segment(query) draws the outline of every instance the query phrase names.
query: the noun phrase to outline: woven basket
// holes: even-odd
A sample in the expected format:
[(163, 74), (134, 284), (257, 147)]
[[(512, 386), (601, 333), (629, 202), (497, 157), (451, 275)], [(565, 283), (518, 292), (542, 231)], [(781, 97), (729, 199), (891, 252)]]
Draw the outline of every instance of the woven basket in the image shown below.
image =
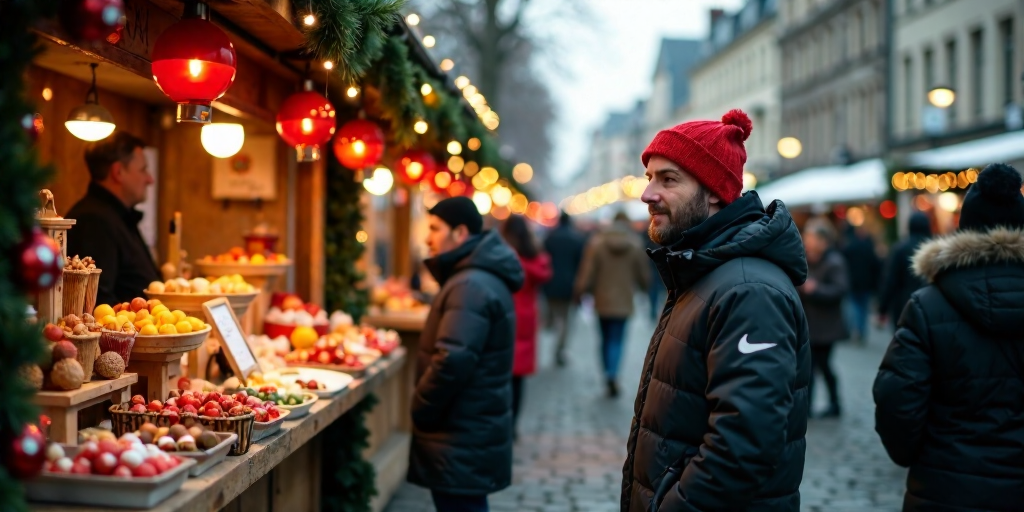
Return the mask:
[(202, 416), (198, 417), (199, 422), (209, 430), (216, 432), (228, 432), (238, 434), (238, 439), (235, 445), (233, 445), (229, 455), (236, 456), (244, 454), (249, 450), (253, 441), (253, 429), (255, 421), (255, 415), (251, 413), (243, 416), (227, 418), (218, 418)]
[(85, 295), (84, 304), (84, 309), (83, 313), (87, 313), (92, 314), (97, 304), (98, 289), (102, 270), (100, 269), (90, 269)]
[[(108, 409), (112, 417), (112, 430), (118, 438), (124, 434), (137, 431), (144, 423), (148, 422), (158, 424), (160, 416), (153, 412), (140, 413), (128, 411), (132, 405), (129, 401), (121, 404), (113, 405)], [(164, 417), (167, 421), (164, 423), (169, 423), (169, 418)]]
[(100, 354), (100, 333), (89, 333), (91, 334), (78, 336), (74, 335), (65, 335), (65, 339), (73, 344), (77, 350), (76, 360), (80, 363), (84, 371), (85, 378), (85, 382), (90, 382), (94, 369), (94, 365), (96, 360)]
[(128, 332), (103, 329), (99, 341), (99, 346), (101, 353), (112, 351), (119, 354), (125, 362), (126, 367), (128, 366), (131, 353), (134, 345), (137, 332), (135, 331)]
[(73, 314), (80, 317), (85, 311), (85, 302), (90, 272), (86, 270), (63, 270), (63, 282), (62, 315), (65, 316)]

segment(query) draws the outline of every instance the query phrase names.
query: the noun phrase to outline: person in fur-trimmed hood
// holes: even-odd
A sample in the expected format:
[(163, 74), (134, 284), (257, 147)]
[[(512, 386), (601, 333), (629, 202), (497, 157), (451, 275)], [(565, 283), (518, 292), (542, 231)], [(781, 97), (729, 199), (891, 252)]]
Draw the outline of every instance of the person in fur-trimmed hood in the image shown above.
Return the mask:
[(909, 468), (903, 511), (908, 512), (1020, 511), (1024, 503), (1024, 288), (1024, 197), (1021, 193), (1022, 177), (1015, 168), (1002, 164), (986, 166), (964, 198), (959, 231), (922, 245), (913, 258), (913, 270), (929, 284), (913, 294), (903, 313), (875, 381), (876, 429), (893, 462)]

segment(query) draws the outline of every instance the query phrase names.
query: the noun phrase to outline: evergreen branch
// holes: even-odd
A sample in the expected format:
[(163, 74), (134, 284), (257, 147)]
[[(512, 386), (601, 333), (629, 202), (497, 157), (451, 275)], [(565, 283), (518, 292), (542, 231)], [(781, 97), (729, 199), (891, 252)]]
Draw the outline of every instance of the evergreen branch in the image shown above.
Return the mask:
[(389, 29), (398, 21), (400, 12), (407, 0), (312, 0), (312, 9), (318, 20), (317, 25), (306, 32), (305, 49), (317, 59), (335, 62), (337, 72), (346, 82), (353, 83), (360, 79), (380, 56)]

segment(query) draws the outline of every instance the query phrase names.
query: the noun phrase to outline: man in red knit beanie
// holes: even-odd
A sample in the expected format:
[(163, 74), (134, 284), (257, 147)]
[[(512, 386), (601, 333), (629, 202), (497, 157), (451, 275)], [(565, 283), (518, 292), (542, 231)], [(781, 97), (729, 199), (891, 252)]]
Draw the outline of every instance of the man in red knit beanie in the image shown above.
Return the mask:
[(648, 234), (662, 247), (649, 253), (669, 291), (668, 300), (648, 349), (628, 440), (621, 499), (621, 512), (687, 512), (727, 510), (737, 512), (797, 512), (800, 508), (799, 488), (804, 462), (806, 424), (809, 409), (810, 353), (806, 320), (796, 288), (806, 280), (807, 264), (799, 231), (781, 201), (773, 201), (766, 210), (755, 191), (741, 195), (746, 140), (753, 126), (744, 112), (732, 109), (718, 121), (693, 121), (659, 132), (642, 155), (649, 183), (642, 197), (652, 215)]

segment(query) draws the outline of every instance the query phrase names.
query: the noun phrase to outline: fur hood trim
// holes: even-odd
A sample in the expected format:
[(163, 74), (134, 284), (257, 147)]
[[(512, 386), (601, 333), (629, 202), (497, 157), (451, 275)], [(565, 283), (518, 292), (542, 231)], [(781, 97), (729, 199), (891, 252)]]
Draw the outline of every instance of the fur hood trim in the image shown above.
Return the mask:
[(931, 283), (941, 272), (956, 268), (965, 268), (994, 263), (1017, 262), (1024, 264), (1024, 231), (1001, 228), (996, 228), (986, 232), (960, 231), (922, 244), (913, 257), (913, 270), (917, 275)]

